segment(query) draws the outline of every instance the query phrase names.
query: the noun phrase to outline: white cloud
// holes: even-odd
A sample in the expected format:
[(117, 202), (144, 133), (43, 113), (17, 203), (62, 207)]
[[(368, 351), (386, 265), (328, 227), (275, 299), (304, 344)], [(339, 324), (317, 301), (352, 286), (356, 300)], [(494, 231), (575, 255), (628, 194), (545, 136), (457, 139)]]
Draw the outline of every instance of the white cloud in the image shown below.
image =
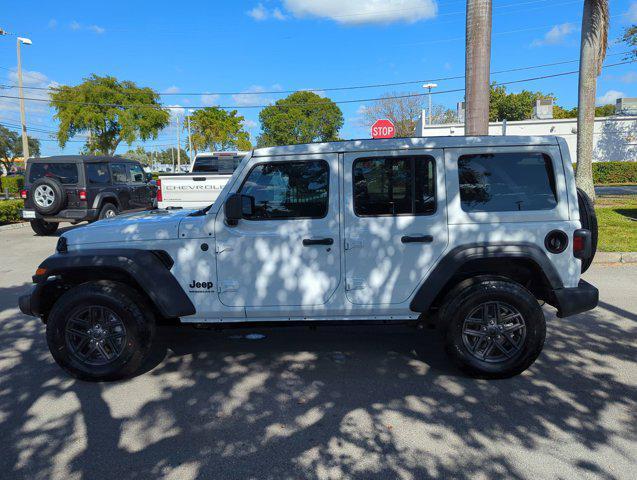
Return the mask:
[(270, 19), (280, 20), (284, 20), (287, 18), (279, 8), (274, 8), (271, 12), (261, 3), (260, 3), (246, 13), (256, 21), (262, 21)]
[(49, 20), (48, 24), (48, 28), (53, 29), (54, 29), (57, 27), (58, 23), (56, 19), (53, 18)]
[(595, 100), (598, 105), (615, 104), (617, 99), (621, 98), (626, 96), (624, 92), (619, 91), (615, 90), (608, 90), (605, 94)]
[(621, 76), (620, 79), (623, 83), (631, 84), (632, 83), (636, 83), (637, 81), (637, 72), (633, 71), (631, 71)]
[(562, 44), (570, 34), (574, 32), (576, 29), (575, 25), (571, 23), (565, 23), (563, 24), (555, 25), (552, 29), (547, 32), (542, 39), (538, 39), (534, 40), (530, 45), (534, 47), (539, 46), (555, 45)]
[(232, 95), (232, 99), (237, 106), (260, 105), (273, 103), (273, 100), (261, 94), (262, 92), (279, 90), (283, 89), (280, 85), (276, 84), (268, 88), (262, 86), (254, 85), (250, 87), (243, 93)]
[(630, 5), (628, 9), (624, 14), (625, 18), (626, 21), (632, 23), (637, 23), (637, 1), (633, 1)]
[(251, 130), (252, 129), (256, 128), (258, 126), (257, 122), (254, 121), (249, 119), (245, 119), (243, 123), (246, 128)]
[(167, 107), (169, 108), (171, 117), (174, 121), (177, 117), (179, 117), (183, 118), (185, 114), (185, 108), (182, 106), (178, 104), (174, 104), (172, 105), (168, 105)]
[(420, 20), (435, 18), (438, 9), (436, 0), (306, 0), (283, 0), (286, 10), (296, 17), (310, 17), (327, 18), (342, 24), (356, 25), (361, 24), (402, 22), (413, 23)]
[[(36, 87), (39, 89), (25, 89), (25, 97), (33, 100), (25, 100), (26, 112), (41, 113), (46, 112), (48, 108), (49, 93), (48, 88), (55, 87), (60, 84), (51, 80), (43, 73), (38, 71), (22, 70), (24, 87)], [(0, 101), (0, 112), (15, 112), (19, 111), (19, 102), (17, 98), (2, 98)], [(9, 81), (13, 84), (17, 84), (18, 80), (17, 69), (14, 68), (9, 71)], [(18, 88), (8, 90), (7, 95), (18, 97)], [(28, 118), (27, 123), (32, 122)]]
[(206, 93), (201, 96), (201, 100), (204, 106), (212, 106), (216, 104), (219, 97), (219, 95), (215, 94), (210, 94)]
[(368, 109), (369, 108), (365, 105), (360, 105), (357, 110), (356, 113), (356, 115), (360, 116), (366, 113)]
[(180, 88), (174, 85), (172, 85), (164, 90), (162, 93), (171, 94), (175, 94), (180, 92)]
[(107, 30), (103, 27), (97, 25), (93, 25), (85, 26), (78, 22), (74, 20), (69, 24), (69, 28), (74, 31), (78, 31), (83, 30), (90, 31), (96, 34), (101, 35)]

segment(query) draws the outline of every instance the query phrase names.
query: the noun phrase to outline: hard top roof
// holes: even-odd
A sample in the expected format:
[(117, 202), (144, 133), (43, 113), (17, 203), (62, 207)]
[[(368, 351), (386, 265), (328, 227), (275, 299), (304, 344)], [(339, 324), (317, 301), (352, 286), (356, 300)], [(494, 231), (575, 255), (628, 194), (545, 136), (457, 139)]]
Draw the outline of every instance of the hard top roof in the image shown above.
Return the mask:
[(475, 147), (512, 146), (556, 145), (558, 141), (557, 136), (442, 136), (438, 137), (417, 137), (407, 138), (346, 140), (333, 142), (315, 143), (259, 148), (254, 150), (254, 156), (274, 156), (298, 154), (356, 152), (378, 150), (394, 150), (420, 148), (452, 148)]
[(38, 157), (32, 157), (28, 159), (28, 162), (49, 163), (92, 163), (115, 162), (121, 163), (122, 162), (135, 162), (135, 161), (127, 158), (116, 156), (104, 156), (82, 155), (59, 155), (61, 156)]

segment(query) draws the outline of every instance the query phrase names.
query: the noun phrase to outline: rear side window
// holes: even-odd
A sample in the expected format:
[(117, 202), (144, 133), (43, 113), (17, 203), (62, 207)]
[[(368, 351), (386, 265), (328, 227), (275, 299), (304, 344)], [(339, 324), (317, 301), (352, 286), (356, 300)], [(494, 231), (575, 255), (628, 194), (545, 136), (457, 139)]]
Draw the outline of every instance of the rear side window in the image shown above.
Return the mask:
[(225, 174), (232, 174), (237, 167), (243, 156), (224, 155), (222, 156), (199, 157), (195, 159), (192, 171), (194, 173), (201, 172)]
[(101, 185), (110, 183), (110, 175), (107, 163), (88, 163), (86, 166), (87, 178), (89, 184), (94, 184)]
[(418, 156), (416, 157), (379, 157), (356, 159), (353, 164), (354, 180), (354, 210), (356, 215), (363, 216), (429, 215), (435, 213), (436, 209), (435, 194), (435, 162), (432, 156)]
[(44, 177), (55, 178), (63, 184), (78, 184), (78, 171), (77, 164), (73, 163), (33, 163), (30, 168), (29, 177), (29, 182), (32, 183), (37, 180)]
[(291, 162), (276, 162), (259, 164), (254, 166), (244, 183), (240, 193), (252, 196), (255, 200), (255, 213), (247, 219), (257, 220), (307, 218), (321, 218), (326, 216), (328, 210), (329, 190), (329, 166), (324, 160)]
[(112, 163), (111, 166), (112, 177), (114, 183), (127, 183), (127, 175), (126, 164), (120, 163)]
[(130, 167), (130, 181), (133, 182), (137, 183), (144, 182), (144, 172), (141, 166), (137, 164), (131, 164)]
[(551, 158), (546, 154), (535, 152), (518, 152), (514, 153), (478, 154), (460, 156), (458, 162), (461, 206), (465, 212), (494, 212), (548, 210), (555, 208), (557, 204), (555, 178)]

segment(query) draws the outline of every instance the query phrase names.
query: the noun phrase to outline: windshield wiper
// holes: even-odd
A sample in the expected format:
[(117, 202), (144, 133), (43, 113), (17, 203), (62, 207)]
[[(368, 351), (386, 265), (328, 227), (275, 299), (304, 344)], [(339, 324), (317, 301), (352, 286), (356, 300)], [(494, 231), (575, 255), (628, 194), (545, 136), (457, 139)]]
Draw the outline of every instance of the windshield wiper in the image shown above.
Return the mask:
[(206, 215), (205, 214), (211, 209), (212, 205), (212, 204), (202, 209), (200, 209), (188, 215), (188, 216), (193, 217)]

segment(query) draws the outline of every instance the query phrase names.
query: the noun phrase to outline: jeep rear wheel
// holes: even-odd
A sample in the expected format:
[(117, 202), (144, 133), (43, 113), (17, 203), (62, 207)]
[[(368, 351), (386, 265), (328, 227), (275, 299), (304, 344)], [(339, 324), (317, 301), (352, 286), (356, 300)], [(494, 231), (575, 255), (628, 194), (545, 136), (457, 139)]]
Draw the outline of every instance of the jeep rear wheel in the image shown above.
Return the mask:
[(58, 179), (51, 177), (44, 177), (37, 180), (31, 185), (30, 189), (34, 207), (35, 210), (42, 215), (53, 215), (62, 210), (66, 201), (66, 195), (63, 187)]
[(590, 257), (582, 259), (581, 270), (581, 274), (588, 270), (593, 260), (596, 253), (598, 241), (598, 223), (592, 200), (590, 198), (582, 189), (578, 188), (577, 191), (579, 215), (581, 224), (583, 229), (588, 229), (591, 233), (591, 253)]
[(33, 231), (38, 235), (43, 236), (50, 235), (56, 232), (58, 228), (59, 224), (58, 222), (48, 222), (41, 219), (30, 220), (30, 225)]
[(499, 279), (482, 281), (469, 286), (447, 299), (440, 310), (440, 318), (446, 324), (445, 339), (447, 352), (460, 369), (473, 376), (484, 378), (507, 378), (523, 372), (537, 359), (543, 346), (546, 332), (545, 320), (542, 309), (532, 294), (522, 286), (512, 281)]
[(48, 317), (47, 326), (47, 342), (53, 357), (61, 367), (76, 378), (93, 381), (112, 380), (128, 377), (137, 371), (149, 353), (154, 333), (154, 319), (150, 308), (138, 293), (126, 285), (114, 282), (91, 282), (73, 288), (64, 294), (54, 305)]

